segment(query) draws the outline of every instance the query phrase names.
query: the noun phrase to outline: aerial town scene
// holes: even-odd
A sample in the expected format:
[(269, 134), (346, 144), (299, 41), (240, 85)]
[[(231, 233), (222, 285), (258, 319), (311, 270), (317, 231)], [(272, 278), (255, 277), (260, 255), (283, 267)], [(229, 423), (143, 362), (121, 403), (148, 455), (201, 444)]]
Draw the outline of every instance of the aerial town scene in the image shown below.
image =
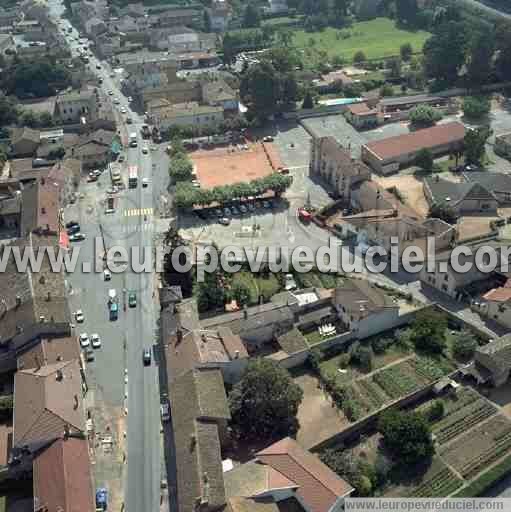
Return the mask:
[(0, 512), (324, 512), (390, 510), (375, 505), (408, 502), (504, 503), (511, 495), (511, 3), (504, 0), (0, 0)]

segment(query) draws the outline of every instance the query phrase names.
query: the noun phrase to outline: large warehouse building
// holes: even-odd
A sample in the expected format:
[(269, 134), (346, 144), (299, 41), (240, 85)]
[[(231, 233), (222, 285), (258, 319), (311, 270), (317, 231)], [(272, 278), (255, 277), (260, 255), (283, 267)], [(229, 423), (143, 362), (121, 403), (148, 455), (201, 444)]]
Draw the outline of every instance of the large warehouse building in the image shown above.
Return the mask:
[(431, 150), (435, 157), (455, 151), (462, 146), (466, 128), (459, 122), (452, 122), (435, 126), (404, 135), (392, 137), (378, 141), (371, 142), (362, 146), (362, 160), (369, 165), (374, 171), (384, 174), (388, 174), (413, 163), (419, 151), (425, 148)]

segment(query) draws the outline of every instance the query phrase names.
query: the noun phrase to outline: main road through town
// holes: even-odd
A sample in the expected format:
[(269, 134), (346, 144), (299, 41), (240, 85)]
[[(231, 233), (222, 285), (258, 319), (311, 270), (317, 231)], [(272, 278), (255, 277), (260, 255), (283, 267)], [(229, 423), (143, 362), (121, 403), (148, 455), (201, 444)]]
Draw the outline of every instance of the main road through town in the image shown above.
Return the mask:
[[(124, 340), (125, 349), (124, 361), (114, 361), (113, 365), (126, 365), (127, 373), (127, 472), (125, 476), (124, 510), (128, 512), (152, 512), (160, 510), (160, 483), (161, 477), (159, 400), (158, 370), (153, 356), (150, 365), (144, 367), (143, 356), (144, 347), (153, 350), (156, 339), (156, 306), (154, 296), (155, 281), (153, 272), (135, 273), (129, 265), (126, 271), (112, 279), (118, 286), (120, 312), (117, 326), (119, 338)], [(152, 158), (139, 134), (138, 146), (126, 148), (122, 174), (126, 183), (126, 168), (136, 165), (139, 169), (139, 182), (137, 188), (126, 188), (116, 200), (115, 213), (105, 214), (105, 205), (98, 200), (95, 206), (97, 227), (107, 250), (118, 244), (126, 249), (152, 247), (153, 219)], [(91, 56), (89, 64), (91, 70), (101, 79), (104, 99), (115, 100), (116, 107), (117, 127), (125, 145), (128, 139), (128, 132), (140, 134), (143, 119), (131, 109), (129, 103), (122, 93), (112, 71), (107, 64)], [(79, 41), (78, 32), (62, 16), (64, 9), (60, 0), (49, 0), (48, 4), (50, 16), (55, 21), (74, 57), (83, 41)], [(84, 299), (89, 303), (105, 300), (103, 292), (99, 290)], [(137, 308), (129, 308), (127, 301), (129, 291), (137, 292)], [(104, 376), (103, 387), (108, 386), (108, 367)], [(143, 178), (147, 179), (147, 185), (143, 187), (141, 182)], [(125, 123), (128, 117), (132, 118), (132, 124)], [(112, 375), (116, 372), (112, 366)]]

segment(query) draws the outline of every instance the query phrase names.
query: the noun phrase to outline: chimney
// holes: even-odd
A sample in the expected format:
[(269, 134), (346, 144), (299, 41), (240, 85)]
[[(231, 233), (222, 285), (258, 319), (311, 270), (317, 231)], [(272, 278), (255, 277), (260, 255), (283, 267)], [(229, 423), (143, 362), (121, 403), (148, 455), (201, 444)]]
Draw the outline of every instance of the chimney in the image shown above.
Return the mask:
[(56, 373), (56, 380), (60, 382), (62, 381), (64, 377), (63, 373), (61, 369), (58, 369)]

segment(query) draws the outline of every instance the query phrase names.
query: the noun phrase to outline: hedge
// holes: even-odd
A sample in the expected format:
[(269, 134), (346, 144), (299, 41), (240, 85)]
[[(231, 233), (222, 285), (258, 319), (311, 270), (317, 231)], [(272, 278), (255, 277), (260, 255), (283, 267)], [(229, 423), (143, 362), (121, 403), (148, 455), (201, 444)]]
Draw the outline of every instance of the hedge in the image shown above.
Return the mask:
[(511, 455), (508, 455), (505, 459), (495, 466), (482, 474), (474, 480), (466, 487), (462, 488), (459, 492), (453, 495), (454, 498), (473, 497), (481, 496), (487, 489), (498, 482), (507, 475), (507, 473), (511, 471)]

